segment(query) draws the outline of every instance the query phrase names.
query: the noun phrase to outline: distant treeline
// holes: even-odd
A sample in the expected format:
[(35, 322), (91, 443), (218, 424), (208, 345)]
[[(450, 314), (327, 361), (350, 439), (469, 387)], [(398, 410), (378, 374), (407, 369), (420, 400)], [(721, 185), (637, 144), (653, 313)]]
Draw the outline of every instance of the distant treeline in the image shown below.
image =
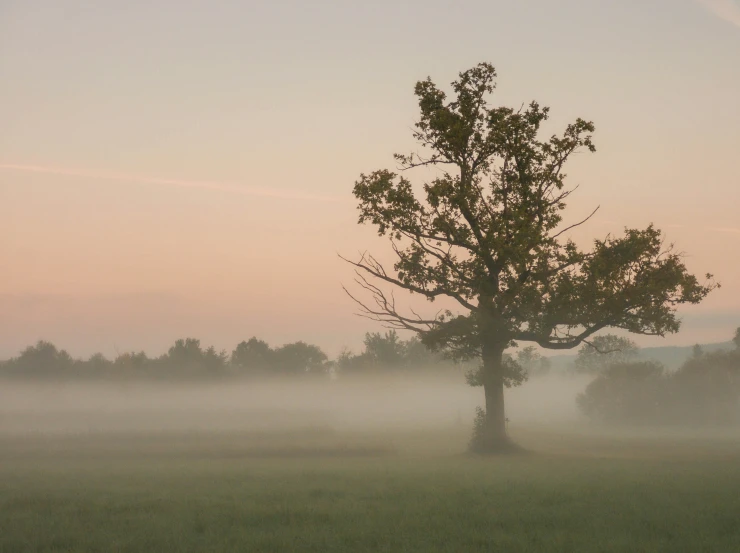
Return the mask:
[(597, 367), (593, 364), (590, 371), (597, 375), (577, 400), (581, 412), (594, 421), (616, 424), (647, 425), (726, 425), (740, 423), (740, 327), (734, 337), (735, 350), (705, 353), (700, 346), (695, 346), (693, 355), (677, 371), (669, 372), (659, 363), (652, 361), (634, 361), (629, 359), (635, 352), (624, 350), (609, 362)]
[(113, 360), (98, 352), (86, 359), (74, 359), (68, 352), (47, 341), (41, 341), (24, 349), (18, 356), (6, 361), (0, 361), (0, 375), (9, 377), (58, 378), (142, 378), (259, 377), (282, 376), (310, 378), (335, 378), (341, 375), (364, 374), (392, 371), (398, 372), (424, 369), (441, 371), (453, 369), (456, 365), (441, 354), (431, 352), (415, 337), (403, 341), (394, 330), (384, 333), (366, 333), (362, 352), (358, 354), (346, 350), (333, 360), (318, 346), (301, 341), (274, 347), (255, 337), (240, 343), (229, 353), (224, 350), (218, 351), (213, 346), (203, 347), (199, 339), (191, 338), (177, 340), (164, 355), (150, 358), (144, 351), (119, 353)]
[[(162, 356), (150, 357), (144, 352), (127, 352), (110, 359), (99, 353), (85, 359), (76, 359), (50, 342), (42, 341), (25, 349), (16, 357), (0, 363), (0, 377), (44, 379), (160, 379), (259, 378), (282, 377), (326, 380), (364, 375), (441, 373), (460, 376), (465, 373), (471, 386), (479, 385), (478, 362), (454, 363), (442, 354), (430, 351), (417, 337), (403, 341), (394, 330), (384, 333), (366, 333), (361, 353), (345, 350), (336, 359), (330, 359), (320, 347), (300, 341), (274, 347), (256, 337), (239, 343), (230, 354), (211, 347), (202, 347), (199, 340), (192, 338), (178, 340)], [(639, 348), (629, 339), (612, 335), (598, 336), (582, 346), (570, 368), (570, 373), (592, 375), (593, 379), (576, 400), (581, 413), (593, 421), (610, 424), (651, 425), (740, 424), (740, 327), (734, 336), (734, 349), (705, 353), (700, 346), (695, 346), (693, 354), (678, 370), (668, 371), (660, 362), (639, 360)], [(548, 374), (551, 368), (549, 359), (540, 355), (533, 347), (527, 347), (504, 359), (519, 381)]]

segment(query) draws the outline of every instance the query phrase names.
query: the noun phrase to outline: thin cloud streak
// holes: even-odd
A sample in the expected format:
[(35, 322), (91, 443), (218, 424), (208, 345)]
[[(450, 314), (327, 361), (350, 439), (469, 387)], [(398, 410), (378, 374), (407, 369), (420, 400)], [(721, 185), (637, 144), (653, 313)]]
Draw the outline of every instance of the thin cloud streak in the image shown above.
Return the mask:
[(292, 190), (281, 191), (255, 187), (247, 187), (232, 183), (209, 181), (198, 181), (131, 175), (116, 173), (102, 173), (79, 170), (40, 166), (5, 163), (0, 163), (0, 170), (36, 173), (57, 176), (69, 176), (89, 179), (148, 184), (186, 188), (193, 188), (231, 193), (245, 196), (273, 198), (291, 200), (303, 200), (325, 202), (341, 202), (341, 198), (329, 196), (314, 195)]
[(740, 234), (740, 228), (728, 227), (714, 227), (706, 229), (712, 232), (731, 233), (736, 234)]
[(696, 0), (714, 14), (739, 28), (740, 28), (740, 4), (738, 4), (736, 0)]

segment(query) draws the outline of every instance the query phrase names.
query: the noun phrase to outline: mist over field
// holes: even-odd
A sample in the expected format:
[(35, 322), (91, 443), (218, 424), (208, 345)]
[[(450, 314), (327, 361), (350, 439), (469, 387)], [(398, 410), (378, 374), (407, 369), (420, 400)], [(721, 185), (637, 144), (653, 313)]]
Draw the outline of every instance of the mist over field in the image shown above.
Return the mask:
[[(122, 353), (113, 361), (97, 354), (86, 360), (76, 359), (47, 341), (26, 348), (15, 357), (0, 363), (0, 432), (7, 435), (36, 434), (144, 434), (196, 432), (324, 433), (391, 433), (402, 430), (470, 432), (485, 400), (476, 362), (457, 364), (426, 350), (415, 337), (404, 341), (395, 332), (365, 334), (365, 348), (357, 354), (345, 351), (332, 361), (316, 346), (300, 342), (274, 347), (254, 338), (237, 345), (231, 355), (202, 347), (197, 339), (177, 340), (165, 355), (152, 359), (141, 353)], [(687, 348), (640, 349), (630, 339), (606, 334), (569, 356), (545, 357), (530, 347), (506, 355), (525, 379), (504, 391), (508, 429), (557, 426), (560, 431), (604, 432), (607, 428), (647, 428), (740, 427), (739, 389), (736, 375), (740, 369), (740, 328), (732, 341)]]
[[(482, 390), (467, 385), (459, 371), (446, 377), (399, 377), (389, 376), (358, 378), (349, 381), (293, 382), (286, 380), (245, 382), (241, 381), (188, 383), (174, 382), (68, 382), (0, 381), (0, 433), (49, 433), (126, 432), (276, 430), (322, 427), (346, 431), (357, 430), (430, 429), (460, 426), (469, 429), (476, 407), (483, 403)], [(549, 375), (534, 379), (523, 386), (507, 391), (507, 410), (511, 425), (534, 424), (573, 424), (582, 420), (577, 411), (575, 399), (592, 378), (584, 375), (568, 376)]]
[(230, 356), (201, 346), (196, 339), (179, 340), (160, 358), (127, 352), (110, 361), (99, 355), (78, 361), (49, 343), (39, 342), (0, 364), (0, 547), (12, 551), (176, 551), (189, 553), (246, 549), (252, 551), (531, 551), (559, 553), (612, 550), (627, 553), (637, 550), (694, 553), (710, 542), (714, 551), (735, 551), (740, 544), (735, 515), (740, 506), (735, 487), (740, 479), (740, 389), (735, 377), (740, 367), (740, 329), (731, 342), (686, 350), (677, 369), (668, 370), (624, 337), (603, 334), (592, 343), (603, 349), (620, 346), (606, 355), (586, 345), (573, 356), (552, 361), (530, 348), (510, 352), (507, 363), (526, 372), (527, 380), (505, 391), (507, 433), (520, 449), (497, 457), (473, 455), (469, 452), (485, 401), (475, 364), (452, 364), (391, 333), (368, 333), (361, 353), (344, 352), (332, 361), (319, 348), (301, 342), (274, 347), (255, 339), (238, 344)]

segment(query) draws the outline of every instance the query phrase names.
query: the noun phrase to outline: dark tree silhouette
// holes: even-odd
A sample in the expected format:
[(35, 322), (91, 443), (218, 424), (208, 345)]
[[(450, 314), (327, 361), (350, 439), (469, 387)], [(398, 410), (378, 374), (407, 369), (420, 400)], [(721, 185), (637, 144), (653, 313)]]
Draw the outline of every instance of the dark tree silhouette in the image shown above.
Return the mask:
[(54, 375), (62, 375), (69, 372), (73, 368), (74, 362), (73, 358), (68, 354), (66, 350), (60, 350), (53, 344), (47, 341), (40, 340), (33, 346), (29, 346), (23, 350), (19, 356), (10, 362), (9, 366), (10, 370), (20, 375), (31, 376)]
[(390, 330), (384, 334), (378, 333), (367, 333), (364, 340), (365, 350), (364, 354), (369, 358), (370, 363), (374, 366), (386, 369), (395, 369), (403, 365), (405, 360), (405, 343), (400, 338), (395, 330)]
[(161, 363), (165, 364), (170, 368), (176, 368), (184, 372), (191, 372), (196, 371), (201, 367), (203, 360), (203, 353), (199, 339), (190, 338), (180, 339), (175, 341), (174, 345), (169, 348), (167, 355), (160, 358)]
[[(623, 236), (595, 240), (592, 252), (582, 251), (567, 237), (570, 230), (586, 222), (593, 214), (573, 224), (563, 224), (562, 212), (573, 189), (566, 189), (564, 167), (571, 155), (580, 150), (596, 151), (592, 141), (593, 123), (580, 119), (567, 127), (562, 135), (539, 140), (540, 130), (550, 110), (534, 102), (525, 108), (490, 107), (486, 98), (494, 91), (495, 69), (486, 62), (464, 72), (452, 84), (452, 100), (428, 78), (415, 84), (420, 113), (414, 136), (426, 153), (394, 156), (404, 176), (385, 169), (361, 175), (353, 190), (359, 204), (359, 223), (369, 223), (390, 240), (397, 260), (389, 269), (369, 253), (350, 261), (357, 270), (357, 283), (371, 296), (365, 299), (351, 294), (361, 307), (362, 314), (394, 328), (404, 328), (418, 332), (427, 346), (445, 349), (460, 358), (480, 357), (483, 361), (480, 376), (485, 392), (486, 414), (473, 448), (486, 452), (509, 449), (504, 410), (504, 385), (520, 383), (522, 371), (504, 361), (504, 351), (519, 341), (532, 342), (544, 348), (562, 350), (577, 347), (603, 328), (616, 327), (635, 333), (660, 336), (680, 329), (674, 310), (679, 304), (700, 302), (714, 287), (710, 274), (706, 285), (688, 272), (679, 254), (663, 243), (661, 232), (651, 225), (644, 229), (626, 229)], [(444, 297), (458, 303), (459, 313), (446, 310), (428, 317), (400, 310), (384, 283), (434, 300)], [(436, 173), (418, 192), (405, 174), (415, 168)]]
[(114, 369), (119, 370), (140, 372), (150, 367), (151, 364), (154, 360), (148, 358), (145, 352), (142, 351), (138, 352), (126, 352), (118, 355), (113, 363)]
[(273, 370), (280, 374), (289, 375), (326, 375), (328, 371), (327, 363), (328, 359), (327, 355), (317, 346), (298, 341), (297, 342), (284, 345), (274, 350), (273, 359)]
[(273, 361), (274, 352), (265, 341), (252, 337), (247, 341), (243, 341), (236, 346), (231, 355), (231, 364), (240, 371), (246, 371), (254, 373), (264, 372), (269, 369)]
[(594, 421), (617, 424), (662, 424), (692, 426), (737, 424), (740, 419), (740, 348), (708, 352), (695, 351), (675, 372), (665, 372), (659, 364), (653, 361), (635, 362), (619, 361), (605, 368), (577, 399), (577, 403), (582, 413)]
[(339, 374), (376, 374), (380, 372), (389, 373), (399, 373), (405, 371), (420, 369), (438, 369), (449, 368), (453, 365), (440, 355), (431, 351), (428, 347), (423, 344), (416, 335), (405, 341), (401, 339), (395, 330), (389, 330), (383, 334), (379, 333), (366, 333), (364, 341), (364, 350), (356, 356), (349, 350), (342, 351), (335, 362)]
[(663, 366), (655, 361), (632, 362), (617, 360), (602, 371), (596, 379), (589, 384), (584, 392), (577, 397), (577, 404), (582, 413), (594, 421), (625, 424), (654, 423), (659, 420), (660, 411), (667, 396), (666, 391), (668, 381), (665, 376)]

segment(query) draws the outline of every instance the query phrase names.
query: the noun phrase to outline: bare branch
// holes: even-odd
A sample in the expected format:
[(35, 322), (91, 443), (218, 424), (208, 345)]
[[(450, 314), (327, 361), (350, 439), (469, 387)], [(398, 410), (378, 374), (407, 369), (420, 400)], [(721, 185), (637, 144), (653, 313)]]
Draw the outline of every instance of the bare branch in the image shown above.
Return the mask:
[(589, 346), (598, 353), (604, 355), (615, 353), (622, 352), (623, 350), (619, 348), (608, 350), (602, 350), (597, 347), (594, 343), (588, 340), (584, 339), (581, 341)]
[(371, 308), (348, 291), (346, 287), (342, 286), (345, 293), (360, 307), (360, 311), (357, 315), (383, 324), (390, 327), (409, 330), (419, 333), (430, 330), (437, 320), (424, 319), (418, 316), (415, 318), (407, 317), (399, 314), (395, 307), (395, 303), (393, 299), (388, 299), (380, 289), (369, 283), (362, 276), (358, 274), (360, 280), (355, 280), (364, 289), (371, 291), (373, 299), (378, 306), (377, 310)]
[(593, 212), (580, 222), (573, 224), (560, 231), (550, 238), (555, 239), (557, 238), (566, 232), (572, 229), (580, 226), (584, 224), (593, 217), (593, 215), (601, 208), (598, 206)]
[(475, 310), (477, 306), (467, 301), (458, 293), (446, 287), (439, 286), (430, 290), (402, 281), (387, 274), (384, 267), (374, 257), (363, 255), (359, 262), (352, 261), (340, 255), (338, 256), (346, 262), (366, 272), (379, 279), (414, 293), (417, 293), (430, 299), (434, 299), (441, 296), (447, 296), (454, 299), (464, 307), (469, 310)]

